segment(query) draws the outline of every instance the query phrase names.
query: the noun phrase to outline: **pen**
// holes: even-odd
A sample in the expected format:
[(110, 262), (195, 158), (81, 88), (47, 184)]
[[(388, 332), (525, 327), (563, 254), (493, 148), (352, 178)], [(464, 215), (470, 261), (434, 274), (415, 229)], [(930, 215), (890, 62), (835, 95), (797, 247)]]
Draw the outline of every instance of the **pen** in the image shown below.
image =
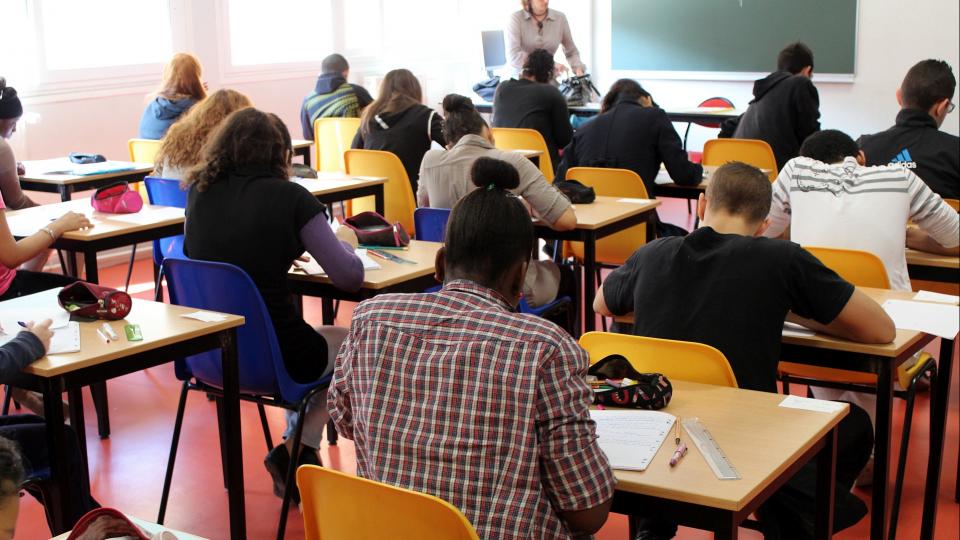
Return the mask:
[(22, 327), (25, 328), (27, 328), (27, 324), (22, 321), (18, 321), (17, 324)]
[(101, 329), (97, 328), (96, 331), (100, 338), (107, 344), (111, 343), (109, 338)]
[(676, 466), (679, 461), (682, 457), (686, 455), (688, 449), (684, 443), (680, 443), (670, 460), (669, 464), (672, 467)]
[(117, 334), (109, 324), (109, 323), (104, 322), (101, 327), (105, 335), (110, 339), (115, 341), (120, 339)]

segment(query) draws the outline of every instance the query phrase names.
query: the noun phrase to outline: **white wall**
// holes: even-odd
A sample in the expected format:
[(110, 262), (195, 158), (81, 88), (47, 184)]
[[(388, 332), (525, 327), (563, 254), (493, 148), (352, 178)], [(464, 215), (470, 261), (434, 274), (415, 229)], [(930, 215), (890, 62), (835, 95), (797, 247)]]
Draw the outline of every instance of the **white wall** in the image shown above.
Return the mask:
[[(893, 95), (907, 69), (920, 58), (944, 58), (957, 70), (960, 60), (958, 25), (960, 5), (956, 0), (916, 0), (908, 7), (896, 0), (860, 0), (860, 28), (857, 47), (857, 74), (854, 83), (817, 83), (820, 92), (823, 127), (842, 129), (854, 136), (881, 130), (891, 125), (898, 109)], [(28, 115), (20, 131), (11, 142), (19, 159), (39, 159), (77, 151), (100, 152), (114, 159), (126, 159), (126, 139), (135, 136), (150, 85), (115, 91), (73, 93), (24, 98)], [(315, 75), (299, 72), (287, 75), (267, 72), (238, 77), (221, 66), (223, 27), (216, 2), (185, 2), (186, 16), (179, 16), (176, 31), (189, 35), (190, 48), (200, 56), (205, 70), (204, 75), (211, 88), (231, 87), (250, 95), (257, 107), (279, 114), (296, 138), (300, 136), (299, 107), (303, 96), (313, 87)], [(588, 0), (554, 1), (553, 6), (568, 12), (580, 48), (602, 91), (614, 81), (610, 68), (610, 0), (594, 0), (592, 17)], [(644, 84), (663, 107), (690, 107), (711, 96), (726, 96), (743, 108), (751, 98), (751, 82), (729, 82), (644, 80)], [(447, 91), (466, 92), (465, 88), (483, 76), (481, 66), (473, 67), (480, 60), (471, 58), (458, 63), (432, 62), (422, 58), (408, 62), (424, 83), (427, 103), (435, 105)], [(394, 67), (373, 59), (355, 64), (350, 78), (354, 82), (375, 84), (379, 76)], [(696, 148), (716, 132), (694, 126), (689, 146)], [(960, 133), (960, 110), (950, 115), (943, 129), (954, 134)], [(503, 21), (518, 2), (500, 0), (486, 4), (504, 12)], [(424, 31), (443, 22), (424, 17)], [(777, 52), (771, 50), (771, 63)]]

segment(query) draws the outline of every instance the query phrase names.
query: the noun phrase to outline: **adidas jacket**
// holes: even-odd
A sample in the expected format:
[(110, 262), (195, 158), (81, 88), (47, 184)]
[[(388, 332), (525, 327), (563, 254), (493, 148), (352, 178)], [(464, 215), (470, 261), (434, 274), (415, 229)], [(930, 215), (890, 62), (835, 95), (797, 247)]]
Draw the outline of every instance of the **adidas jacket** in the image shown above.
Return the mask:
[(304, 138), (308, 140), (314, 140), (314, 123), (316, 119), (330, 117), (359, 117), (362, 110), (374, 100), (363, 87), (348, 83), (339, 73), (328, 73), (319, 76), (313, 92), (306, 96), (301, 107), (301, 124)]
[(935, 192), (945, 198), (960, 199), (960, 138), (939, 130), (935, 121), (927, 112), (913, 109), (903, 109), (898, 113), (895, 125), (887, 130), (873, 135), (863, 135), (857, 142), (865, 153), (867, 165), (877, 165), (896, 164), (914, 172)]

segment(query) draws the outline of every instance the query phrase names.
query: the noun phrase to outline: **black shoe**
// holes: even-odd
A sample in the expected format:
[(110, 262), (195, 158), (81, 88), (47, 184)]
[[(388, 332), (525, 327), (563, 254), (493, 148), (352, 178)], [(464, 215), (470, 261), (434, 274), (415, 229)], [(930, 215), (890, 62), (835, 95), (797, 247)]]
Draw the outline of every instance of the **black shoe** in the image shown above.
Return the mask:
[(290, 456), (285, 444), (280, 444), (269, 451), (264, 460), (264, 464), (273, 481), (273, 491), (275, 496), (282, 498), (284, 490), (286, 478), (290, 463)]

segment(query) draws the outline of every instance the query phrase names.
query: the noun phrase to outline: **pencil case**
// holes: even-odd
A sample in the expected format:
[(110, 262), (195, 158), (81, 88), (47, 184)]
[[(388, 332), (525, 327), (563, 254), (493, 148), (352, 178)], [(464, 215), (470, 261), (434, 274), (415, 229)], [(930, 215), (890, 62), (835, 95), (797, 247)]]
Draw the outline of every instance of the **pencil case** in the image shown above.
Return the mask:
[(377, 212), (366, 211), (345, 219), (343, 225), (348, 227), (356, 233), (359, 244), (388, 247), (401, 247), (409, 245), (410, 241), (409, 235), (400, 222), (392, 224)]
[(94, 195), (91, 199), (91, 204), (96, 211), (107, 213), (118, 214), (135, 213), (140, 211), (143, 205), (143, 200), (140, 194), (135, 191), (131, 190), (128, 183), (121, 181), (97, 189)]
[[(147, 536), (144, 531), (131, 522), (124, 514), (112, 508), (97, 508), (83, 515), (74, 526), (66, 540), (83, 540), (97, 538), (111, 538), (115, 537), (130, 538), (137, 540), (151, 540), (151, 537)], [(101, 519), (109, 520), (110, 526), (98, 528), (96, 532), (89, 530), (94, 523)]]
[(130, 312), (132, 305), (132, 299), (128, 293), (107, 287), (82, 281), (78, 281), (63, 288), (58, 294), (58, 301), (60, 306), (73, 315), (89, 318), (108, 320), (119, 320), (125, 318)]
[(639, 373), (623, 355), (609, 355), (588, 368), (588, 376), (593, 376), (598, 382), (593, 389), (593, 403), (606, 406), (625, 407), (652, 410), (658, 410), (667, 406), (672, 398), (672, 386), (667, 377), (659, 373)]

